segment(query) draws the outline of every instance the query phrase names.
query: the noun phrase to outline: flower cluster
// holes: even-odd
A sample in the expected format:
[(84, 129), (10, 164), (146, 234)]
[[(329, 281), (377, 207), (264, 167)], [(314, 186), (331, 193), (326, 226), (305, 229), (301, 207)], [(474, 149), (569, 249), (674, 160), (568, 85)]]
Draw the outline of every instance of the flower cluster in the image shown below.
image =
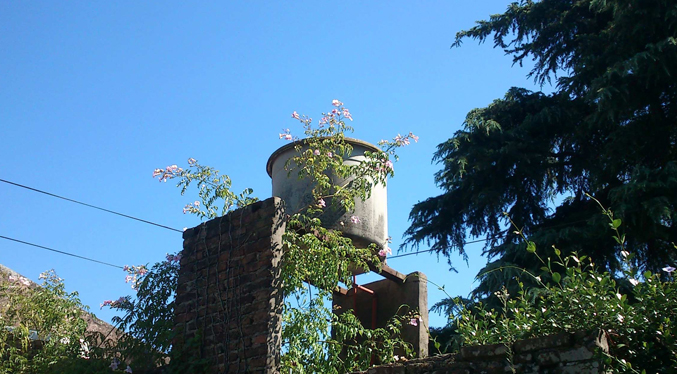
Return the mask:
[(200, 208), (200, 202), (198, 201), (193, 202), (195, 203), (189, 203), (183, 208), (183, 212), (184, 214), (189, 213), (199, 213), (200, 211), (199, 206)]
[(400, 133), (395, 137), (394, 137), (392, 141), (384, 140), (379, 141), (378, 144), (383, 146), (384, 145), (390, 145), (405, 146), (410, 144), (410, 140), (414, 140), (414, 142), (418, 142), (419, 138), (419, 137), (415, 135), (411, 132), (403, 137)]
[(394, 170), (394, 165), (392, 161), (388, 160), (384, 161), (386, 162), (379, 163), (375, 168), (376, 171), (381, 172), (388, 173)]
[[(322, 117), (318, 122), (318, 127), (321, 129), (328, 125), (331, 128), (337, 128), (342, 121), (346, 119), (353, 121), (352, 115), (348, 108), (343, 107), (343, 102), (336, 99), (332, 100), (332, 104), (335, 108), (327, 113), (322, 113)], [(301, 122), (306, 130), (306, 136), (312, 125), (312, 118), (304, 115), (302, 116), (295, 111), (291, 114), (291, 117)], [(280, 136), (281, 139), (292, 140), (287, 128)], [(330, 134), (323, 134), (320, 136), (327, 136)]]
[(107, 306), (114, 308), (120, 307), (121, 306), (127, 302), (127, 299), (123, 297), (118, 298), (120, 299), (114, 300), (105, 300), (100, 304), (100, 308), (104, 308), (102, 307)]
[[(283, 129), (283, 132), (279, 134), (279, 138), (282, 139), (289, 141), (293, 141), (293, 137), (290, 132), (290, 129)], [(299, 119), (298, 115), (295, 111), (292, 115), (293, 118)]]
[(344, 104), (340, 101), (335, 99), (331, 102), (333, 106), (337, 107), (323, 117), (320, 121), (321, 125), (328, 123), (332, 117), (337, 116), (341, 116), (350, 120), (353, 121), (353, 119), (348, 108), (342, 107)]
[(176, 262), (174, 263), (179, 263), (182, 257), (181, 253), (179, 253), (175, 255), (169, 254), (167, 252), (166, 257), (166, 261), (169, 263)]
[[(165, 182), (170, 179), (180, 176), (184, 169), (178, 167), (177, 165), (172, 165), (162, 169), (158, 168), (153, 171), (152, 177), (155, 178), (157, 177), (160, 182)], [(195, 164), (196, 160), (191, 158), (188, 163), (191, 163), (191, 159)]]
[(143, 276), (148, 272), (148, 270), (145, 265), (131, 266), (125, 265), (123, 268), (124, 271), (128, 273), (125, 279), (126, 284), (131, 282), (131, 288), (135, 290), (137, 289), (138, 283)]
[(386, 246), (385, 248), (381, 249), (378, 253), (379, 256), (381, 257), (385, 257), (388, 255), (392, 254), (392, 250), (390, 247)]
[(25, 286), (30, 286), (32, 282), (28, 279), (22, 276), (18, 276), (10, 275), (8, 279), (9, 281), (13, 283), (17, 283), (21, 284)]

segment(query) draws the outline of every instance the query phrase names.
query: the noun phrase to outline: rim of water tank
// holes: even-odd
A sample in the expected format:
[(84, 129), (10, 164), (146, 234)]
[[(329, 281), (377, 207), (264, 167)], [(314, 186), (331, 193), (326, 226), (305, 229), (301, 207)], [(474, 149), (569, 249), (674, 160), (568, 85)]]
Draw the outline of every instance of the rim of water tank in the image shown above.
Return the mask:
[[(306, 143), (307, 139), (301, 139), (285, 145), (279, 148), (271, 154), (267, 162), (266, 169), (268, 174), (272, 179), (272, 166), (275, 160), (283, 153), (293, 148), (298, 144)], [(367, 148), (371, 148), (372, 151), (381, 151), (378, 147), (368, 142), (359, 139), (346, 137), (344, 138), (349, 144), (360, 145), (364, 146)]]

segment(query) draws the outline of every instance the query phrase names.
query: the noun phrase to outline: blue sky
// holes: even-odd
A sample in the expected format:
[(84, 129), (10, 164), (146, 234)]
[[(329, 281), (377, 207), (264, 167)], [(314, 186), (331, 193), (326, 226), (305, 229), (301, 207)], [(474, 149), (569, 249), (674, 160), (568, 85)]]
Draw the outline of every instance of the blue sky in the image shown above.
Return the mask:
[[(320, 112), (330, 110), (332, 98), (342, 100), (354, 116), (355, 137), (374, 143), (412, 130), (421, 141), (401, 150), (395, 178), (389, 182), (389, 229), (394, 248), (400, 245), (412, 204), (439, 193), (432, 176), (440, 168), (430, 162), (437, 145), (461, 128), (466, 113), (504, 95), (510, 86), (533, 87), (526, 68), (513, 67), (511, 59), (488, 44), (466, 41), (461, 48), (449, 49), (457, 31), (471, 27), (475, 21), (504, 11), (509, 1), (288, 2), (83, 2), (0, 2), (0, 178), (180, 229), (200, 224), (196, 218), (182, 214), (183, 205), (196, 199), (189, 192), (183, 197), (171, 182), (161, 184), (151, 178), (153, 169), (172, 164), (184, 165), (190, 156), (231, 176), (236, 191), (250, 186), (261, 200), (271, 196), (271, 182), (264, 169), (268, 156), (285, 143), (277, 137), (283, 127), (300, 136), (301, 126), (289, 116), (293, 110), (318, 119)], [(119, 265), (153, 263), (182, 248), (181, 234), (0, 183), (0, 234)], [(112, 311), (99, 309), (99, 302), (132, 293), (120, 270), (0, 239), (0, 263), (36, 281), (40, 272), (53, 268), (100, 318), (110, 321)], [(422, 271), (453, 295), (468, 295), (478, 269), (484, 265), (480, 244), (469, 247), (469, 267), (459, 258), (452, 259), (459, 272), (449, 272), (445, 259), (427, 253), (390, 260), (389, 265), (403, 273)], [(430, 305), (445, 296), (430, 285)], [(431, 314), (431, 326), (443, 326), (445, 317)], [(358, 277), (360, 284), (374, 278)]]

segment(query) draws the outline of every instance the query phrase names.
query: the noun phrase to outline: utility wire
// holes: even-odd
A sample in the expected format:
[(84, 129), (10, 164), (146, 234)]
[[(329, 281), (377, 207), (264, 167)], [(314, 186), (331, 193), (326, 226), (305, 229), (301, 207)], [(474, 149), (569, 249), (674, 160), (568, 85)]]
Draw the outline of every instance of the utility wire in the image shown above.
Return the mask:
[(51, 248), (35, 244), (4, 236), (0, 236), (0, 238), (32, 246), (48, 250), (54, 252), (74, 257), (93, 262), (113, 267), (117, 268), (124, 269), (124, 267), (97, 260), (67, 252), (58, 250)]
[(89, 207), (110, 213), (135, 220), (152, 225), (178, 232), (184, 232), (181, 230), (177, 229), (135, 217), (117, 212), (82, 202), (72, 199), (61, 196), (41, 190), (23, 185), (2, 179), (0, 179), (0, 182), (2, 182), (36, 192), (68, 201)]
[[(589, 220), (587, 219), (583, 219), (575, 221), (563, 223), (555, 225), (538, 228), (542, 230), (545, 229), (550, 229), (554, 228), (570, 226), (579, 223), (584, 222)], [(421, 251), (386, 257), (389, 259), (393, 259), (413, 255), (435, 251), (437, 249), (428, 249), (430, 250)], [(500, 235), (490, 237), (467, 242), (464, 243), (464, 245), (487, 241), (498, 238)]]
[[(428, 249), (430, 250), (420, 251), (392, 256), (388, 256), (387, 258), (388, 260), (407, 256), (420, 254), (421, 253), (425, 253), (434, 251), (437, 249)], [(497, 237), (494, 237), (490, 238), (480, 239), (476, 240), (463, 243), (465, 244), (471, 244), (480, 242), (484, 242), (495, 238)]]
[[(183, 230), (179, 230), (174, 228), (138, 218), (103, 208), (75, 200), (23, 185), (2, 179), (0, 181), (5, 183), (61, 199), (89, 207), (135, 220), (177, 232), (183, 232)], [(40, 246), (1, 236), (0, 238), (2, 238), (36, 246), (42, 248), (51, 250), (73, 256), (78, 257), (96, 262), (100, 262), (100, 261), (90, 259)], [(388, 259), (393, 259), (423, 253), (433, 252), (436, 249), (429, 249), (429, 250), (407, 253), (399, 255), (389, 256)], [(567, 226), (586, 221), (588, 219), (584, 219), (580, 220), (541, 228), (543, 229)], [(466, 242), (463, 244), (471, 244), (481, 242), (483, 242), (497, 238), (497, 236), (493, 237)], [(104, 264), (121, 268), (121, 267), (101, 262)]]

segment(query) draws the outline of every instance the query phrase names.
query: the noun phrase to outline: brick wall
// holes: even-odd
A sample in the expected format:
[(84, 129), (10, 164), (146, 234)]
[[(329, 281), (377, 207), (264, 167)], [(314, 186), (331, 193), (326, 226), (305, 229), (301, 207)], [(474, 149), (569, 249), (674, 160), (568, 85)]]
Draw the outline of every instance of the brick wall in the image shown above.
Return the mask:
[(549, 336), (518, 341), (511, 346), (512, 360), (506, 346), (502, 344), (466, 347), (462, 348), (461, 352), (456, 354), (449, 354), (376, 367), (360, 373), (365, 374), (441, 374), (445, 373), (464, 374), (482, 373), (487, 374), (521, 373), (530, 374), (562, 374), (566, 373), (575, 374), (587, 374), (600, 373), (600, 362), (594, 353), (599, 349), (608, 352), (608, 346), (604, 334), (580, 332), (576, 333), (562, 333)]
[[(205, 359), (211, 373), (279, 373), (281, 338), (281, 316), (282, 302), (279, 263), (282, 257), (282, 235), (285, 229), (283, 202), (278, 198), (270, 198), (205, 223), (184, 233), (184, 247), (179, 274), (175, 313), (175, 330), (178, 334), (174, 346), (176, 352), (187, 352), (192, 360), (199, 358)], [(551, 336), (515, 342), (509, 349), (502, 344), (462, 348), (460, 353), (419, 359), (371, 368), (363, 373), (374, 374), (478, 373), (599, 373), (599, 361), (594, 354), (597, 348), (609, 350), (603, 335), (579, 333), (572, 334), (564, 333)], [(415, 278), (423, 285), (417, 285), (425, 295), (423, 275)], [(382, 282), (370, 285), (376, 290), (381, 283), (387, 287), (390, 283)], [(423, 312), (426, 304), (414, 304)], [(423, 300), (417, 293), (416, 300)], [(413, 278), (410, 286), (416, 286)], [(388, 306), (383, 301), (381, 307)]]
[(174, 345), (176, 350), (189, 349), (187, 344), (193, 337), (192, 354), (206, 359), (212, 372), (227, 373), (277, 373), (280, 357), (281, 309), (283, 301), (280, 288), (279, 265), (282, 255), (282, 235), (284, 228), (282, 201), (278, 198), (271, 198), (243, 208), (184, 232), (184, 246), (179, 274), (175, 313), (175, 330), (178, 334)]

